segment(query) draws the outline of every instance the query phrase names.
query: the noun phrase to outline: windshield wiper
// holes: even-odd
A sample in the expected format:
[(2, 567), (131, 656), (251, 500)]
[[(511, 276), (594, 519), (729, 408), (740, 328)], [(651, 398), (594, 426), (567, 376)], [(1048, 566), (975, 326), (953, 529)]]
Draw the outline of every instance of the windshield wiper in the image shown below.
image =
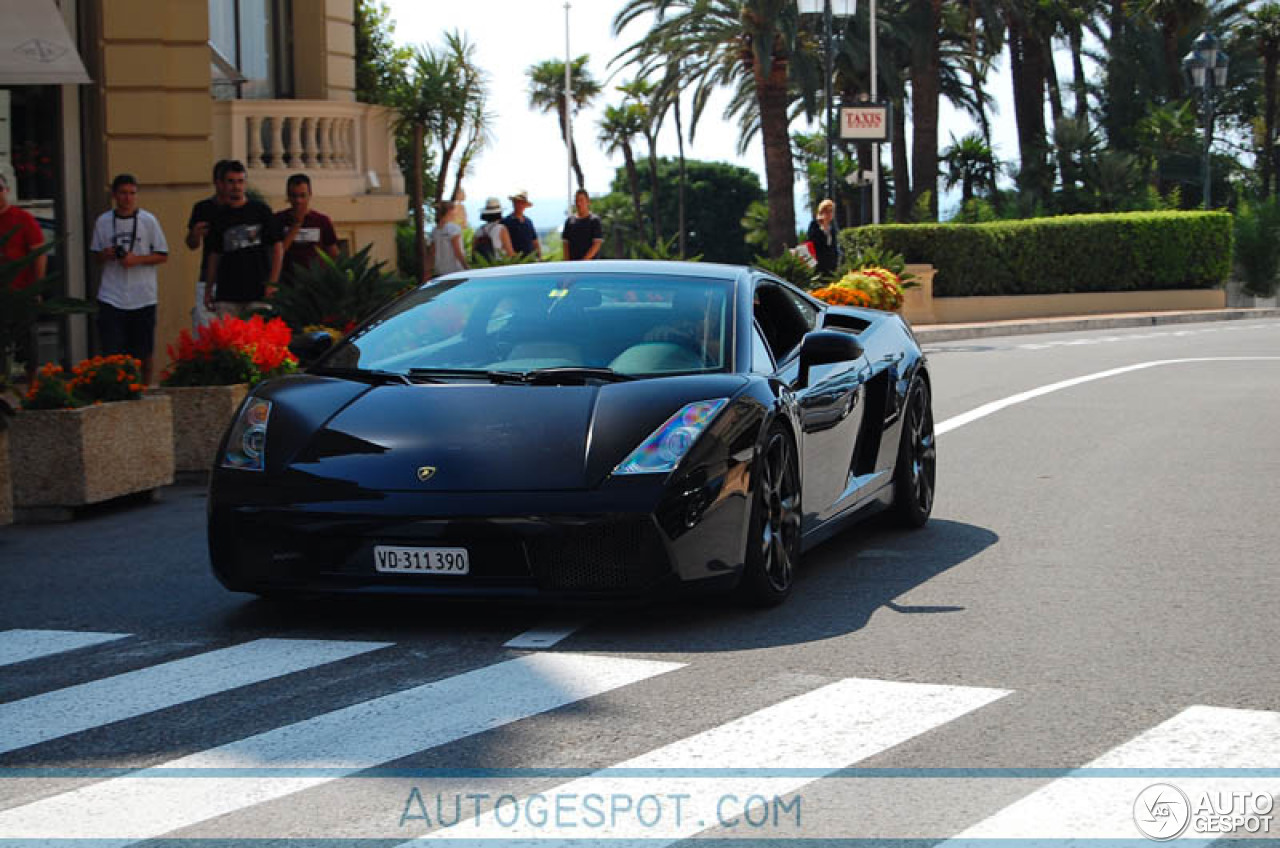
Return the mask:
[(618, 382), (636, 380), (635, 376), (618, 372), (606, 367), (574, 366), (557, 366), (530, 370), (522, 375), (523, 382), (532, 384), (561, 382), (567, 380), (580, 380), (595, 379), (610, 382)]
[(378, 385), (384, 385), (392, 383), (411, 385), (414, 381), (405, 373), (374, 369), (331, 367), (320, 367), (312, 369), (310, 373), (322, 376), (331, 376), (367, 382)]
[(519, 382), (523, 375), (521, 372), (494, 371), (479, 369), (451, 368), (409, 368), (408, 373), (411, 377), (428, 378), (455, 378), (486, 379), (495, 382)]

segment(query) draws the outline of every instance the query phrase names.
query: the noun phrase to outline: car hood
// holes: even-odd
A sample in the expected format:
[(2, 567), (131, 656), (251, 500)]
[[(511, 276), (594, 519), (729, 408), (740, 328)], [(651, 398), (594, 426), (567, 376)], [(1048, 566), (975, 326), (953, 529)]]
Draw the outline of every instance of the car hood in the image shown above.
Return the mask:
[(687, 402), (730, 396), (747, 384), (745, 378), (718, 374), (711, 377), (681, 377), (599, 385), (424, 384), (371, 386), (351, 399), (312, 432), (289, 462), (291, 469), (312, 476), (384, 491), (531, 491), (580, 490), (598, 486), (637, 445)]

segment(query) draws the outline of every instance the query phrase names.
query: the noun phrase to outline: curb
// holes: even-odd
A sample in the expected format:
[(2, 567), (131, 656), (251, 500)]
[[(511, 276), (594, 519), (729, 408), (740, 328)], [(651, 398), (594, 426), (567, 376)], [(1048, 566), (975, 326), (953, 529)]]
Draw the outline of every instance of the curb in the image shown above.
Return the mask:
[(1135, 328), (1175, 324), (1270, 318), (1280, 318), (1280, 307), (1256, 308), (1117, 314), (1036, 319), (1025, 319), (977, 323), (942, 325), (937, 324), (913, 326), (912, 330), (920, 344), (992, 337), (1108, 329)]

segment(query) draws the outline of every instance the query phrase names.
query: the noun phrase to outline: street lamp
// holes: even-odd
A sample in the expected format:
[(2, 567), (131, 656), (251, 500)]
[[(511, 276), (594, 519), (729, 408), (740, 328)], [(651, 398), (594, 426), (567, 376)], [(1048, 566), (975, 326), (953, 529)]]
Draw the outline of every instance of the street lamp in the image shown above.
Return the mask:
[(1202, 170), (1203, 184), (1203, 206), (1207, 211), (1211, 205), (1210, 164), (1210, 150), (1212, 138), (1216, 92), (1226, 86), (1229, 58), (1226, 52), (1220, 49), (1218, 40), (1212, 33), (1205, 31), (1192, 44), (1193, 49), (1183, 59), (1181, 64), (1193, 87), (1200, 95), (1204, 117), (1204, 137)]
[(833, 136), (834, 121), (832, 101), (833, 63), (834, 59), (832, 47), (834, 17), (846, 18), (853, 16), (856, 10), (856, 0), (797, 0), (797, 7), (801, 14), (823, 14), (824, 84), (824, 109), (826, 156), (826, 196), (834, 201), (834, 169)]

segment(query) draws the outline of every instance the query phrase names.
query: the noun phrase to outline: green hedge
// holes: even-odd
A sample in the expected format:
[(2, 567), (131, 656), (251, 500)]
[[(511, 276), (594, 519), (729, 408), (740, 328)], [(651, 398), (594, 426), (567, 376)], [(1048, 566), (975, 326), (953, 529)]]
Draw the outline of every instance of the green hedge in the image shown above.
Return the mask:
[(925, 263), (935, 266), (934, 296), (965, 296), (1213, 288), (1223, 284), (1231, 269), (1232, 217), (1222, 212), (1140, 212), (1136, 213), (1085, 215), (973, 224), (880, 225), (843, 230), (840, 237), (847, 256), (873, 245), (902, 254), (908, 263)]

